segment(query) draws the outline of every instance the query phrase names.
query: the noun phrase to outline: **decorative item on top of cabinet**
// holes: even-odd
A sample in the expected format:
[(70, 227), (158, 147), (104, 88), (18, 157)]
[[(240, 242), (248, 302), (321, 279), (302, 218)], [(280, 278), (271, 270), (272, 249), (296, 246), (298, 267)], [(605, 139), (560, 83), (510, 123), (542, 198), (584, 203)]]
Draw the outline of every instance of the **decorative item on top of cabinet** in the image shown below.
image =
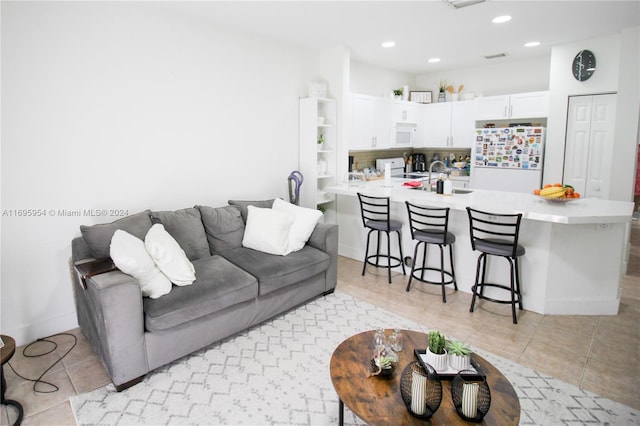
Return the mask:
[(430, 91), (411, 91), (410, 94), (410, 101), (413, 102), (425, 104), (428, 104), (432, 102), (432, 92)]
[(439, 93), (438, 97), (437, 102), (441, 103), (446, 101), (446, 97), (445, 92), (447, 86), (446, 81), (440, 81), (439, 88)]
[(304, 98), (299, 101), (299, 169), (305, 177), (304, 185), (300, 191), (300, 206), (318, 209), (324, 213), (324, 222), (334, 223), (336, 219), (335, 204), (335, 195), (328, 193), (325, 188), (336, 184), (337, 158), (337, 104), (334, 99), (322, 98)]

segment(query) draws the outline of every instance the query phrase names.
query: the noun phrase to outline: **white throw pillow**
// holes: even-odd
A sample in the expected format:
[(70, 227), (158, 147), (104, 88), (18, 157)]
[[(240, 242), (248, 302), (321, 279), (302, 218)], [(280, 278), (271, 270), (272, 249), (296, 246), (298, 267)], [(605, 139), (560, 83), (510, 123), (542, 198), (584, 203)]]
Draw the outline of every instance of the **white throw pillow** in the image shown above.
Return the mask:
[(318, 222), (322, 216), (322, 212), (316, 209), (312, 209), (298, 206), (287, 202), (281, 199), (275, 199), (273, 205), (272, 209), (290, 214), (294, 217), (294, 221), (290, 231), (289, 237), (288, 250), (290, 252), (298, 251), (304, 247), (314, 230)]
[(285, 255), (289, 253), (288, 249), (288, 245), (290, 230), (294, 220), (293, 216), (287, 213), (267, 208), (260, 208), (249, 205), (248, 211), (247, 221), (243, 238), (242, 245), (245, 247), (264, 252), (277, 255)]
[(184, 251), (173, 237), (167, 232), (162, 224), (154, 224), (149, 230), (145, 238), (145, 246), (148, 252), (162, 272), (167, 276), (172, 283), (180, 286), (191, 285), (195, 280), (195, 269), (192, 263), (188, 259)]
[(112, 237), (110, 245), (110, 255), (115, 264), (121, 271), (134, 277), (139, 282), (143, 296), (156, 299), (170, 292), (172, 288), (172, 284), (156, 265), (154, 261), (147, 251), (144, 242), (140, 239), (122, 230), (116, 230)]

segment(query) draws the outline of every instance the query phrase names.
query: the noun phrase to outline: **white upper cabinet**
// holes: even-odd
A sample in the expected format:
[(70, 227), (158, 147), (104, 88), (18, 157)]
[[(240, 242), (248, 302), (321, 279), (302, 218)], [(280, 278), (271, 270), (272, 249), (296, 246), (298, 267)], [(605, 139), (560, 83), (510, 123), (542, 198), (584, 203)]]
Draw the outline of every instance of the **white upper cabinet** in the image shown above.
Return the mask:
[(474, 101), (462, 101), (458, 102), (450, 102), (429, 104), (424, 106), (423, 115), (423, 121), (424, 125), (418, 140), (415, 146), (424, 147), (452, 147), (467, 148), (472, 146), (475, 127), (474, 109)]
[(420, 111), (421, 104), (414, 103), (405, 101), (392, 101), (392, 114), (391, 118), (394, 123), (404, 123), (417, 124), (420, 118)]
[(474, 119), (478, 120), (535, 118), (547, 117), (549, 108), (549, 91), (541, 91), (539, 92), (533, 92), (517, 94), (497, 96), (480, 97), (475, 100), (476, 110)]
[(378, 149), (389, 148), (391, 145), (392, 111), (390, 102), (385, 99), (364, 95), (354, 94), (352, 98), (352, 135), (349, 142), (349, 149), (353, 150), (364, 149)]

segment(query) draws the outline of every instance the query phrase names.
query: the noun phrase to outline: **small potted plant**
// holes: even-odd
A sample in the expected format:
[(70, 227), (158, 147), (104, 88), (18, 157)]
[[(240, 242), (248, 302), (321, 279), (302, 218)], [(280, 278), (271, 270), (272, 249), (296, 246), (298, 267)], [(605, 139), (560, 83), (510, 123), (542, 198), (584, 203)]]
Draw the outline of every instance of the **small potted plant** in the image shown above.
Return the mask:
[(431, 365), (437, 372), (441, 372), (447, 369), (448, 365), (447, 352), (445, 348), (445, 343), (446, 341), (445, 336), (436, 330), (429, 331), (428, 340), (429, 345), (426, 352), (427, 363)]
[(402, 87), (401, 89), (395, 89), (393, 90), (394, 98), (398, 100), (402, 99), (403, 91)]
[(470, 357), (472, 351), (470, 347), (465, 343), (461, 341), (446, 340), (445, 347), (448, 353), (448, 362), (450, 367), (457, 371), (460, 371), (471, 368)]

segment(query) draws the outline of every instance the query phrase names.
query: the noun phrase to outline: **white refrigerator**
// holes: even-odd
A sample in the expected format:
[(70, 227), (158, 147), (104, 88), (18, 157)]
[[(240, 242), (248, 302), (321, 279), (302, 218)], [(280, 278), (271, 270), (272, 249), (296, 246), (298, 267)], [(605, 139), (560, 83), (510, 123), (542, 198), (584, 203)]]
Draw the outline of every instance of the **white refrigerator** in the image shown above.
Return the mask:
[(475, 130), (475, 141), (472, 148), (470, 175), (470, 187), (476, 189), (484, 189), (504, 191), (530, 193), (535, 189), (542, 187), (542, 176), (544, 160), (544, 150), (545, 128), (539, 127), (522, 126), (520, 127), (498, 128), (480, 128)]

